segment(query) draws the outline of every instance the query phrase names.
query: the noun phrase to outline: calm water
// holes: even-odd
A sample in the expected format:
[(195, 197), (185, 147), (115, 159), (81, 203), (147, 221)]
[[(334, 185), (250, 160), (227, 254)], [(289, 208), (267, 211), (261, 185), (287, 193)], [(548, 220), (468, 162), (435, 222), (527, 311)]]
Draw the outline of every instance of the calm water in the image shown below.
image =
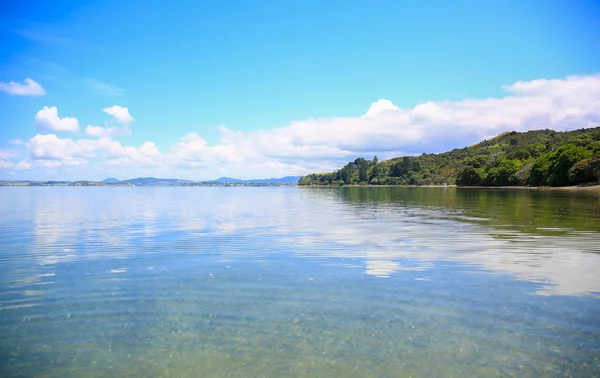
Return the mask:
[(600, 376), (600, 197), (575, 193), (431, 188), (350, 188), (336, 189), (280, 188), (75, 188), (67, 187), (17, 188), (1, 187), (0, 200), (0, 377), (212, 376), (467, 377), (480, 376), (587, 377)]

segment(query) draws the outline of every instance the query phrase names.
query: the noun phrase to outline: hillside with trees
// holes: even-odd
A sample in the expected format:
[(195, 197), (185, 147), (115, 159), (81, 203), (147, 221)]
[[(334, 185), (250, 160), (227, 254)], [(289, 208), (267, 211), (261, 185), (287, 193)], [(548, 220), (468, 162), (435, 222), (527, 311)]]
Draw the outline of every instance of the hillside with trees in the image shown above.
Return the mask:
[(360, 157), (340, 169), (329, 173), (316, 173), (300, 177), (299, 185), (331, 185), (335, 186), (350, 185), (433, 185), (454, 184), (464, 186), (564, 186), (600, 182), (600, 127), (562, 132), (547, 129), (524, 132), (506, 132), (471, 146), (437, 154), (423, 154), (419, 156), (406, 156), (379, 162), (376, 156), (371, 161)]

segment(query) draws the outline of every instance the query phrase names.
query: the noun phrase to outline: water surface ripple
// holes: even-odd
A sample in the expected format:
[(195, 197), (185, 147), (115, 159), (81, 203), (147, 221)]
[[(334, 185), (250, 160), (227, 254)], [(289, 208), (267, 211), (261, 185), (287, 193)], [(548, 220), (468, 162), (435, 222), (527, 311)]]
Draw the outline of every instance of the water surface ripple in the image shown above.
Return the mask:
[(1, 187), (0, 196), (0, 377), (195, 376), (460, 377), (471, 376), (590, 377), (600, 375), (600, 197), (578, 193), (440, 188), (301, 188), (19, 187)]

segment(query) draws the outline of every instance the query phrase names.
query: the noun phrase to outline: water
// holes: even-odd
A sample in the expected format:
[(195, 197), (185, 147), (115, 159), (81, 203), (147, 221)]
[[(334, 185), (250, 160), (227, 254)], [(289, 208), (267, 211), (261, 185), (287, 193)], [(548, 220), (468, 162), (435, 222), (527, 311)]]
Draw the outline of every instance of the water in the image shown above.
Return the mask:
[(2, 188), (0, 197), (0, 377), (190, 376), (451, 377), (487, 376), (586, 377), (600, 376), (600, 196), (568, 192), (434, 188), (176, 188), (62, 187)]

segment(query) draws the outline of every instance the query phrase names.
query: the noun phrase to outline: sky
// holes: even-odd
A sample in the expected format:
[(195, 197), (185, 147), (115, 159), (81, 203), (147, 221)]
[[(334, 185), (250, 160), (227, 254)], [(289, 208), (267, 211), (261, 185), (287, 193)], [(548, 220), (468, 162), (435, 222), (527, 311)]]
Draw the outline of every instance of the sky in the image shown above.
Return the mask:
[(541, 129), (569, 130), (600, 125), (600, 2), (591, 0), (414, 1), (294, 0), (193, 1), (59, 0), (55, 1), (5, 0), (0, 15), (0, 180), (101, 180), (108, 177), (123, 179), (148, 176), (208, 180), (224, 176), (243, 178), (267, 178), (331, 171), (359, 157), (384, 159), (461, 148), (505, 131)]

